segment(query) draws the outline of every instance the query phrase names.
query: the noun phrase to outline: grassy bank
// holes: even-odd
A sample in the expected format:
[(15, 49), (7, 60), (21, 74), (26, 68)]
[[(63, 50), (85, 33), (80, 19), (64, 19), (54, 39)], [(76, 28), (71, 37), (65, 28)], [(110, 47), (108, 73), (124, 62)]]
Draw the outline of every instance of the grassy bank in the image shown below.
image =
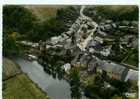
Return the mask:
[[(3, 99), (49, 99), (47, 95), (39, 88), (38, 87), (35, 83), (33, 83), (25, 73), (21, 72), (19, 74), (19, 71), (21, 71), (18, 66), (18, 65), (15, 64), (15, 63), (8, 59), (4, 59), (3, 63), (3, 67), (7, 67), (7, 72), (6, 69), (4, 69), (3, 74), (6, 74), (4, 75), (8, 74), (9, 75), (4, 77), (9, 77), (4, 80), (3, 81)], [(16, 73), (15, 72), (13, 76), (13, 71), (15, 71), (16, 70), (20, 70)], [(10, 69), (8, 68), (9, 66), (10, 68)]]

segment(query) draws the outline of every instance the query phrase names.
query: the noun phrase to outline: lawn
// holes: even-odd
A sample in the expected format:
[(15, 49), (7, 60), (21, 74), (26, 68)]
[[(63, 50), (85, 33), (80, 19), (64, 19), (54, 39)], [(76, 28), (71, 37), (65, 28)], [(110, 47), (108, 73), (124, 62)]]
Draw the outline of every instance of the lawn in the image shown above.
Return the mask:
[(138, 62), (134, 59), (136, 59), (136, 57), (133, 53), (132, 55), (128, 57), (128, 58), (125, 62), (125, 63), (136, 66), (137, 68), (138, 66)]
[(15, 63), (9, 59), (7, 58), (3, 58), (3, 80), (9, 79), (9, 78), (14, 76), (20, 73), (21, 73), (20, 67), (17, 65), (15, 65)]
[(44, 92), (43, 92), (29, 79), (27, 75), (24, 74), (20, 74), (15, 77), (9, 79), (5, 81), (4, 82), (3, 98), (4, 99), (49, 99)]
[(37, 18), (38, 18), (42, 21), (44, 21), (56, 16), (57, 12), (57, 10), (65, 6), (25, 6), (25, 8), (29, 9), (33, 14), (37, 16)]
[(131, 51), (133, 52), (129, 55), (128, 56), (126, 59), (125, 61), (124, 59), (124, 63), (138, 67), (138, 52), (134, 50), (135, 51)]
[(12, 61), (12, 60), (5, 58), (3, 58), (3, 89), (2, 91), (3, 99), (50, 99), (46, 96), (48, 95), (42, 91), (36, 84), (31, 81), (27, 75), (20, 70), (19, 66)]

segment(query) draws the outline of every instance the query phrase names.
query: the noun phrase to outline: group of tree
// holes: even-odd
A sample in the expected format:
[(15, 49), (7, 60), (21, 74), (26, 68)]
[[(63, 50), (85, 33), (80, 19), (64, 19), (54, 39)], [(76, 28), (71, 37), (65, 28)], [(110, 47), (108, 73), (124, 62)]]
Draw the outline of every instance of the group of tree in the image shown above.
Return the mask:
[(28, 37), (27, 34), (31, 34), (33, 31), (33, 29), (35, 25), (35, 20), (36, 20), (32, 13), (30, 12), (26, 9), (25, 9), (21, 6), (9, 6), (7, 5), (3, 7), (3, 53), (4, 55), (8, 55), (17, 54), (19, 52), (19, 48), (20, 48), (18, 44), (16, 44), (16, 42), (18, 39), (22, 39), (26, 37)]
[(45, 40), (50, 38), (54, 36), (57, 36), (64, 32), (68, 31), (69, 28), (77, 18), (79, 16), (78, 9), (78, 8), (73, 6), (69, 6), (67, 7), (61, 8), (57, 10), (56, 16), (51, 18), (48, 20), (44, 21), (38, 25), (36, 29), (36, 33), (32, 35), (34, 36), (33, 40), (36, 41), (41, 40), (45, 41)]
[[(84, 90), (85, 96), (89, 97), (91, 99), (114, 99), (116, 97), (124, 97), (122, 98), (127, 99), (125, 95), (124, 94), (124, 93), (129, 91), (131, 86), (131, 83), (129, 82), (124, 82), (119, 80), (111, 79), (105, 80), (102, 75), (98, 74), (95, 76), (95, 77), (94, 81), (86, 86), (85, 86)], [(110, 87), (106, 87), (107, 85), (108, 84), (112, 85)], [(104, 83), (106, 82), (107, 84)]]
[(71, 91), (71, 95), (72, 99), (81, 99), (81, 87), (80, 78), (79, 69), (77, 67), (73, 67), (70, 71), (70, 81)]
[[(114, 21), (130, 20), (132, 21), (133, 20), (138, 20), (138, 11), (139, 13), (138, 8), (138, 6), (127, 6), (121, 5), (123, 6), (116, 6), (118, 5), (114, 6), (109, 5), (107, 6), (90, 6), (86, 9), (85, 9), (84, 13), (88, 16), (94, 19), (95, 19), (96, 16), (96, 21), (98, 21), (104, 19), (110, 19)], [(97, 16), (101, 16), (99, 17), (97, 19)]]

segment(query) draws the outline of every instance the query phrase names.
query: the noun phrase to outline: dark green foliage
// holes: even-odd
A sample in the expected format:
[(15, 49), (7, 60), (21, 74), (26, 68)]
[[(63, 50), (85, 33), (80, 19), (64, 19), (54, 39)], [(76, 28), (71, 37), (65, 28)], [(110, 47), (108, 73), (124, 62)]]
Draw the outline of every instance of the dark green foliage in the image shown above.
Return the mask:
[(18, 54), (19, 52), (19, 46), (16, 42), (16, 41), (18, 38), (17, 36), (13, 36), (12, 37), (13, 33), (18, 33), (19, 35), (23, 35), (27, 37), (29, 40), (29, 33), (30, 35), (33, 31), (34, 27), (35, 18), (32, 14), (32, 13), (28, 11), (28, 10), (21, 6), (7, 6), (7, 5), (3, 7), (3, 54), (5, 55)]
[(71, 91), (71, 95), (72, 99), (80, 99), (81, 98), (81, 94), (80, 83), (80, 77), (78, 68), (75, 67), (71, 69), (70, 74), (70, 81)]
[(119, 80), (116, 80), (112, 79), (111, 81), (110, 79), (110, 84), (115, 87), (118, 91), (117, 92), (119, 93), (115, 93), (121, 95), (125, 92), (129, 91), (130, 86), (131, 88), (131, 84), (128, 80), (128, 82), (124, 82)]
[(7, 7), (7, 5), (3, 7), (3, 28), (5, 32), (5, 30), (8, 31), (8, 30), (13, 32), (17, 32), (21, 34), (27, 34), (33, 30), (34, 24), (34, 23), (36, 19), (30, 11), (29, 11), (25, 8), (21, 6), (12, 6), (14, 5), (10, 6), (8, 5)]
[(119, 90), (114, 89), (116, 88), (111, 87), (107, 88), (105, 84), (104, 86), (104, 78), (100, 75), (96, 75), (96, 76), (92, 84), (87, 85), (84, 90), (85, 96), (89, 97), (91, 99), (111, 99), (115, 94), (119, 94)]
[[(41, 54), (39, 55), (39, 59), (43, 60), (39, 63), (44, 67), (44, 70), (54, 78), (58, 78), (60, 80), (63, 78), (64, 74), (64, 69), (62, 67), (64, 63), (62, 60), (63, 60), (61, 56), (54, 54), (56, 55), (52, 55), (54, 51), (54, 49), (49, 49), (51, 50), (42, 50)], [(46, 53), (47, 51), (47, 55)]]
[(15, 39), (12, 37), (6, 34), (5, 34), (3, 38), (3, 43), (4, 41), (3, 46), (3, 50), (4, 48), (3, 53), (4, 56), (10, 55), (17, 54), (19, 53), (19, 47), (16, 43)]
[(138, 6), (134, 6), (129, 8), (126, 8), (130, 6), (120, 6), (120, 9), (119, 7), (117, 8), (114, 7), (114, 8), (111, 6), (93, 6), (95, 7), (90, 7), (86, 9), (84, 13), (89, 16), (96, 20), (96, 21), (100, 20), (98, 19), (99, 18), (95, 19), (95, 13), (92, 12), (96, 10), (96, 12), (99, 17), (99, 14), (102, 18), (100, 19), (110, 19), (114, 21), (129, 20), (138, 20), (138, 11), (139, 13), (138, 8)]
[(107, 9), (104, 5), (103, 7), (98, 7), (97, 9), (98, 13), (102, 14), (100, 15), (106, 18), (111, 19), (115, 21), (126, 20), (138, 20), (138, 7), (137, 6), (133, 7), (133, 10), (129, 11), (128, 10), (124, 11), (120, 11), (123, 9), (117, 10), (119, 11), (114, 11), (110, 9), (109, 10), (109, 6)]
[(128, 56), (126, 60), (124, 60), (124, 63), (132, 65), (138, 67), (138, 48), (136, 49), (130, 50), (131, 52)]
[(125, 56), (121, 50), (119, 46), (120, 44), (119, 38), (116, 38), (114, 42), (115, 42), (112, 47), (113, 53), (114, 51), (114, 56), (109, 56), (109, 59), (119, 62), (121, 62), (124, 58)]
[(59, 35), (63, 32), (65, 31), (65, 27), (63, 22), (59, 20), (58, 20), (55, 18), (51, 18), (51, 19), (46, 21), (42, 23), (35, 27), (37, 28), (35, 29), (36, 30), (34, 35), (33, 33), (32, 41), (33, 39), (33, 41), (37, 41), (41, 40), (46, 41), (46, 39), (48, 39), (54, 36), (58, 36)]
[(68, 6), (70, 7), (63, 8), (58, 10), (57, 13), (57, 17), (56, 15), (57, 20), (60, 20), (65, 23), (65, 28), (67, 29), (71, 26), (67, 26), (73, 24), (75, 20), (79, 17), (80, 6)]
[(78, 8), (77, 8), (70, 6), (71, 7), (66, 7), (62, 8), (57, 11), (56, 17), (53, 17), (48, 20), (44, 21), (43, 23), (39, 23), (34, 30), (35, 30), (33, 34), (32, 35), (32, 41), (37, 41), (41, 40), (46, 41), (46, 39), (48, 39), (54, 36), (57, 36), (66, 31), (68, 31), (68, 29), (77, 18), (79, 15)]
[(88, 84), (90, 85), (86, 86), (84, 92), (85, 92), (85, 96), (86, 96), (92, 99), (93, 98), (97, 99), (101, 99), (100, 95), (99, 97), (100, 93), (101, 87), (103, 87), (103, 80), (100, 75), (98, 75), (95, 77), (95, 81), (94, 79), (93, 84)]
[(90, 98), (91, 99), (101, 99), (97, 94), (98, 90), (99, 91), (98, 87), (97, 87), (93, 85), (88, 85), (85, 89), (84, 91), (85, 95), (86, 96)]

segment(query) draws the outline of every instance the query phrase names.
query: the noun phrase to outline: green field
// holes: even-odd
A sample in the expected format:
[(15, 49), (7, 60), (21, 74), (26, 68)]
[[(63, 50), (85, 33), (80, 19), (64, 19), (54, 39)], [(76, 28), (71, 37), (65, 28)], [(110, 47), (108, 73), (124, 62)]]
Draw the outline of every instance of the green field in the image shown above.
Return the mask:
[(132, 50), (128, 56), (124, 61), (124, 63), (135, 66), (136, 67), (138, 67), (138, 52), (136, 50)]
[(36, 17), (38, 18), (42, 21), (44, 21), (56, 16), (57, 12), (57, 10), (65, 6), (23, 6), (28, 9), (30, 10), (28, 11), (31, 11), (34, 15), (38, 16)]
[(8, 80), (4, 81), (4, 87), (5, 87), (3, 91), (3, 99), (49, 99), (46, 95), (45, 93), (44, 93), (38, 88), (37, 87), (25, 74), (20, 74), (15, 77), (11, 78)]
[(3, 74), (5, 74), (6, 80), (3, 80), (3, 89), (2, 96), (3, 94), (3, 99), (49, 99), (46, 93), (45, 93), (34, 83), (33, 83), (25, 73), (21, 72), (20, 68), (13, 62), (12, 61), (8, 59), (4, 59), (3, 63), (3, 67), (4, 69)]
[(21, 71), (19, 66), (17, 65), (15, 65), (15, 63), (9, 59), (7, 58), (3, 58), (3, 73), (2, 77), (3, 75), (3, 80), (9, 79), (9, 78), (21, 73), (23, 72)]
[(131, 54), (133, 55), (129, 56), (125, 62), (125, 63), (138, 67), (138, 61), (136, 61), (136, 55), (135, 54)]

